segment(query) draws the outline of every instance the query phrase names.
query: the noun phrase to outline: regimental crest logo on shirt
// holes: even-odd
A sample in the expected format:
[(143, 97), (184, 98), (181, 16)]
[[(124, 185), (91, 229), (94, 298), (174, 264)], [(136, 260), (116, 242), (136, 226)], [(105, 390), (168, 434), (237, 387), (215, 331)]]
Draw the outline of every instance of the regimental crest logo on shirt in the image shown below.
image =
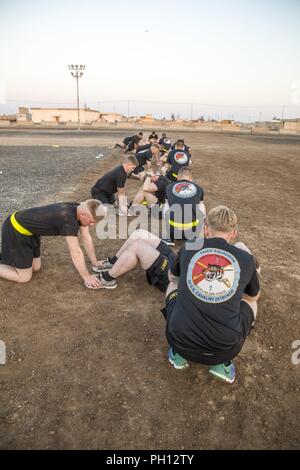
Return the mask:
[(182, 198), (188, 198), (192, 197), (196, 194), (197, 190), (196, 186), (192, 183), (188, 182), (179, 182), (175, 184), (174, 185), (172, 191), (174, 195), (179, 197)]
[(175, 162), (180, 164), (183, 165), (187, 163), (188, 161), (188, 155), (184, 152), (179, 151), (174, 154), (174, 158)]
[(240, 267), (238, 262), (232, 254), (220, 249), (210, 248), (206, 248), (196, 253), (190, 261), (187, 273), (187, 284), (189, 289), (196, 298), (208, 303), (221, 303), (230, 299), (235, 293), (237, 289), (240, 277)]
[(163, 141), (164, 144), (167, 145), (171, 145), (171, 140), (169, 138), (165, 138)]

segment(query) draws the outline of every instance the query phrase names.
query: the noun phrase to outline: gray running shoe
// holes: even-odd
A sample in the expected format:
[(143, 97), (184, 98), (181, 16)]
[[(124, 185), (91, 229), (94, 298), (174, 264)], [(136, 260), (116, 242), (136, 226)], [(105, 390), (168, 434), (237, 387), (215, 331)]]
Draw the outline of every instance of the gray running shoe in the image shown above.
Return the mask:
[(107, 258), (102, 261), (102, 265), (97, 267), (98, 266), (92, 266), (92, 270), (96, 273), (104, 272), (105, 271), (109, 271), (113, 266), (114, 265), (110, 263), (108, 258)]
[(110, 281), (106, 281), (103, 276), (103, 273), (100, 271), (98, 274), (99, 280), (100, 278), (101, 286), (102, 288), (111, 289), (113, 289), (117, 287), (117, 283), (116, 279), (114, 279)]

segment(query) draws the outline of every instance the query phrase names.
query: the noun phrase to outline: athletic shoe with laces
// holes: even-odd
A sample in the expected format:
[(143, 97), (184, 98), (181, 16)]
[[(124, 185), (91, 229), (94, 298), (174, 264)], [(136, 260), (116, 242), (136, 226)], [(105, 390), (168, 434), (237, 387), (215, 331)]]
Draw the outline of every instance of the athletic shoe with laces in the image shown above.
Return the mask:
[(117, 287), (117, 283), (116, 279), (114, 279), (110, 281), (105, 280), (103, 276), (103, 273), (100, 271), (97, 275), (100, 280), (101, 283), (101, 287), (104, 288), (109, 289), (113, 289)]
[(175, 246), (175, 242), (173, 240), (169, 239), (165, 238), (167, 239), (162, 239), (163, 242), (169, 246)]
[(211, 374), (218, 379), (227, 383), (233, 383), (235, 379), (235, 367), (234, 365), (231, 361), (230, 364), (226, 366), (224, 363), (220, 364), (210, 367), (209, 372)]
[(107, 258), (103, 260), (101, 266), (92, 266), (92, 270), (96, 273), (107, 271), (108, 271), (114, 266), (112, 265), (114, 264), (110, 263), (109, 258)]
[(188, 363), (185, 358), (184, 358), (177, 353), (174, 353), (173, 349), (170, 346), (168, 353), (168, 358), (170, 363), (177, 369), (183, 369), (188, 367)]
[(128, 215), (128, 211), (126, 209), (126, 212), (119, 208), (116, 208), (115, 211), (118, 216), (124, 217)]
[(134, 206), (130, 207), (129, 207), (127, 211), (127, 216), (132, 217), (136, 216), (138, 214), (135, 214), (134, 207)]

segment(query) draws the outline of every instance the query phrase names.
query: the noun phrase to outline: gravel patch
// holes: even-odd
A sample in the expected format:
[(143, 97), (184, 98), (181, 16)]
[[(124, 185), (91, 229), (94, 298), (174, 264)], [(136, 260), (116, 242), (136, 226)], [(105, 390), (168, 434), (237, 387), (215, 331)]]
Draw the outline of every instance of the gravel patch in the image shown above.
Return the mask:
[(61, 191), (72, 191), (81, 178), (83, 173), (99, 162), (99, 158), (95, 157), (100, 153), (105, 156), (109, 153), (109, 149), (101, 147), (64, 147), (42, 146), (4, 146), (0, 148), (0, 225), (12, 211), (31, 207), (43, 204), (44, 200)]

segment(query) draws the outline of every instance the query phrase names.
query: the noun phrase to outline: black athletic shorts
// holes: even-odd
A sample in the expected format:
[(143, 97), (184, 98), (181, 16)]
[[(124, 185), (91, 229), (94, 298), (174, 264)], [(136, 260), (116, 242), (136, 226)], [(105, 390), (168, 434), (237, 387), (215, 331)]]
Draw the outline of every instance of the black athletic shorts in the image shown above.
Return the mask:
[(27, 269), (32, 267), (33, 258), (40, 258), (40, 236), (29, 236), (21, 234), (15, 230), (10, 221), (10, 216), (3, 223), (1, 231), (2, 240), (1, 255), (1, 263), (20, 269)]
[(134, 174), (138, 174), (144, 172), (145, 170), (143, 166), (140, 166), (136, 167), (133, 171)]
[(168, 170), (166, 173), (166, 177), (172, 182), (178, 181), (177, 180), (177, 176), (178, 175), (174, 176), (174, 172), (172, 170)]
[[(251, 307), (245, 301), (241, 301), (240, 309), (241, 321), (242, 330), (238, 341), (231, 350), (221, 351), (220, 352), (208, 355), (206, 351), (199, 351), (199, 355), (194, 360), (190, 359), (193, 362), (197, 362), (206, 365), (210, 366), (220, 364), (229, 361), (233, 359), (238, 355), (241, 350), (244, 343), (252, 328), (252, 324), (255, 320), (253, 311)], [(166, 301), (166, 306), (161, 311), (167, 322), (173, 312), (176, 304), (176, 299), (178, 294), (178, 290), (176, 289), (167, 296)], [(171, 345), (175, 351), (181, 354), (181, 352), (176, 350), (176, 348)]]
[(168, 273), (170, 265), (170, 262), (167, 256), (160, 254), (158, 257), (146, 272), (147, 280), (149, 284), (158, 288), (162, 292), (166, 292), (169, 282), (168, 277)]
[(93, 199), (96, 199), (100, 201), (104, 204), (109, 204), (113, 205), (115, 201), (115, 197), (113, 193), (113, 195), (109, 195), (103, 192), (97, 191), (93, 189), (91, 193)]
[(127, 152), (129, 152), (133, 151), (135, 147), (135, 143), (134, 141), (130, 141), (128, 144), (127, 149), (126, 148)]

